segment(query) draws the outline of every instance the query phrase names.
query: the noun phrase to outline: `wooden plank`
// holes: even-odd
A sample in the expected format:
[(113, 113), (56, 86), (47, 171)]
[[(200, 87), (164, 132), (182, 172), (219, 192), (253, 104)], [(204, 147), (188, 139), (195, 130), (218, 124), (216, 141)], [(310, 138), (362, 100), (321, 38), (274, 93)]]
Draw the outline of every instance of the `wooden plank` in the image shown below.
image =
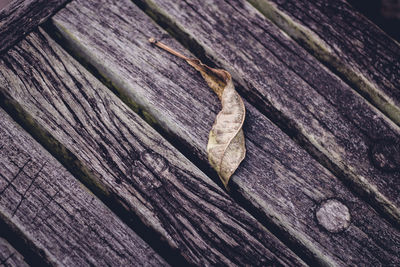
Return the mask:
[(317, 159), (361, 194), (396, 224), (400, 225), (400, 184), (398, 180), (400, 176), (400, 128), (366, 101), (341, 80), (330, 72), (318, 61), (267, 20), (254, 8), (244, 0), (230, 2), (219, 0), (173, 2), (164, 0), (139, 1), (157, 21), (164, 24), (201, 57), (207, 56), (223, 68), (229, 70), (242, 87), (238, 88), (246, 98), (300, 143)]
[(24, 236), (32, 240), (33, 244), (43, 249), (48, 257), (48, 261), (58, 265), (80, 266), (87, 265), (127, 265), (131, 264), (152, 266), (169, 265), (127, 226), (119, 219), (98, 199), (90, 193), (72, 175), (29, 135), (18, 126), (11, 119), (4, 111), (0, 109), (0, 212), (7, 217), (9, 222), (21, 231)]
[(29, 266), (25, 261), (23, 256), (11, 245), (8, 242), (8, 241), (1, 237), (0, 238), (0, 265), (3, 266), (18, 266), (22, 267)]
[(248, 0), (258, 9), (316, 57), (348, 81), (394, 121), (400, 125), (400, 45), (378, 27), (357, 12), (345, 0), (322, 1), (299, 1), (291, 0), (287, 1), (275, 0)]
[[(34, 121), (43, 128), (36, 136), (49, 148), (64, 145), (88, 171), (90, 181), (84, 181), (92, 188), (99, 191), (103, 200), (126, 212), (126, 217), (137, 218), (158, 238), (152, 241), (162, 245), (160, 249), (181, 257), (181, 264), (212, 265), (224, 264), (229, 265), (262, 265), (266, 264), (303, 265), (302, 261), (289, 250), (276, 238), (190, 162), (159, 135), (146, 123), (47, 36), (40, 33), (35, 33), (9, 51), (1, 60), (0, 86), (4, 98), (11, 101), (10, 105), (19, 106), (33, 116), (32, 120), (24, 118), (25, 114), (15, 115), (29, 125)], [(69, 167), (73, 161), (68, 154), (62, 154), (62, 151), (52, 151)], [(55, 143), (46, 136), (52, 134), (61, 144)]]
[[(247, 156), (230, 183), (232, 194), (246, 204), (261, 220), (311, 264), (349, 265), (354, 264), (386, 264), (398, 262), (399, 234), (370, 207), (354, 195), (336, 178), (314, 160), (263, 115), (246, 102), (247, 116), (244, 127), (247, 150)], [(207, 172), (211, 173), (207, 160), (206, 149), (208, 134), (220, 106), (217, 98), (208, 87), (200, 75), (184, 62), (150, 45), (147, 40), (151, 36), (162, 38), (164, 42), (178, 50), (185, 52), (183, 48), (127, 1), (77, 1), (70, 4), (52, 19), (65, 38), (62, 42), (69, 45), (81, 58), (85, 58), (91, 69), (96, 69), (120, 96), (157, 128), (161, 128), (173, 143), (197, 164), (202, 165)], [(335, 227), (325, 224), (329, 207), (342, 206), (344, 220)], [(351, 215), (351, 223), (348, 228), (339, 233), (338, 225), (347, 226), (347, 209)], [(340, 200), (341, 204), (335, 201), (327, 201), (332, 198)], [(379, 233), (392, 233), (383, 237)]]
[(3, 4), (5, 5), (0, 10), (0, 54), (4, 53), (8, 48), (12, 46), (24, 36), (55, 13), (70, 0), (13, 0)]
[(4, 0), (0, 2), (0, 10), (1, 10), (8, 6), (8, 4), (12, 2), (14, 0)]

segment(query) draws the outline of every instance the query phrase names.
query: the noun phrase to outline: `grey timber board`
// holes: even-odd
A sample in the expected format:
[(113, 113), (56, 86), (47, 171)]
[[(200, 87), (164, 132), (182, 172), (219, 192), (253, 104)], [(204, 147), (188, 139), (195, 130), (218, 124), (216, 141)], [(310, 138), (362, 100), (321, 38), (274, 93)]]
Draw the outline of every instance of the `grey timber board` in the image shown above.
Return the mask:
[[(247, 156), (230, 183), (231, 193), (248, 202), (248, 207), (253, 209), (268, 226), (274, 227), (281, 238), (311, 263), (339, 265), (356, 264), (389, 264), (398, 262), (399, 240), (399, 233), (370, 207), (351, 192), (334, 176), (317, 162), (305, 151), (256, 109), (245, 101), (247, 109), (247, 117), (244, 128), (246, 138)], [(199, 74), (181, 60), (149, 44), (147, 39), (152, 36), (160, 39), (172, 47), (187, 54), (183, 47), (170, 37), (128, 1), (77, 1), (72, 3), (53, 17), (53, 21), (71, 50), (88, 64), (128, 103), (148, 120), (154, 127), (161, 128), (171, 140), (199, 165), (207, 166), (206, 145), (209, 131), (220, 106), (217, 98), (210, 90)], [(333, 207), (340, 207), (335, 213)], [(334, 219), (327, 214), (338, 217)]]
[(245, 0), (234, 1), (214, 0), (199, 1), (195, 0), (182, 1), (152, 0), (138, 1), (147, 12), (189, 46), (201, 57), (207, 57), (221, 67), (231, 72), (240, 85), (240, 93), (300, 143), (317, 159), (356, 190), (362, 193), (364, 197), (394, 222), (400, 225), (400, 165), (400, 127), (374, 107), (322, 64), (267, 19)]
[(8, 267), (9, 266), (18, 266), (22, 267), (29, 266), (25, 261), (23, 256), (5, 239), (1, 237), (0, 238), (0, 265)]
[(400, 45), (375, 25), (356, 11), (345, 0), (338, 0), (326, 1), (322, 0), (302, 1), (291, 0), (287, 1), (277, 0), (248, 0), (250, 2), (300, 44), (328, 66), (343, 77), (399, 125), (400, 121)]
[[(293, 265), (304, 265), (302, 261), (270, 233), (247, 212), (232, 200), (229, 196), (156, 132), (144, 121), (44, 33), (40, 31), (32, 34), (8, 51), (0, 60), (0, 88), (7, 105), (17, 107), (14, 112), (22, 110), (19, 118), (29, 124), (36, 124), (42, 131), (38, 138), (49, 149), (58, 144), (65, 147), (87, 171), (89, 181), (85, 181), (94, 191), (98, 190), (103, 201), (115, 202), (118, 207), (125, 210), (129, 217), (136, 217), (158, 238), (155, 242), (163, 244), (160, 249), (167, 249), (181, 258), (181, 264), (210, 265), (266, 265), (270, 264)], [(62, 150), (55, 152), (67, 166), (72, 160), (67, 153), (62, 155)], [(29, 113), (32, 119), (23, 119), (24, 111)], [(51, 134), (58, 141), (54, 144), (47, 136)]]
[(68, 2), (70, 0), (12, 0), (6, 2), (2, 8), (0, 8), (0, 54), (4, 53), (8, 48), (13, 46), (16, 42), (43, 22)]
[(92, 194), (80, 183), (53, 157), (29, 135), (16, 124), (4, 111), (0, 109), (0, 212), (16, 227), (20, 229), (21, 233), (31, 240), (33, 244), (43, 249), (48, 258), (48, 262), (58, 265), (75, 266), (87, 266), (92, 265), (101, 266), (112, 265), (169, 266), (164, 260), (127, 226), (123, 223), (98, 199)]

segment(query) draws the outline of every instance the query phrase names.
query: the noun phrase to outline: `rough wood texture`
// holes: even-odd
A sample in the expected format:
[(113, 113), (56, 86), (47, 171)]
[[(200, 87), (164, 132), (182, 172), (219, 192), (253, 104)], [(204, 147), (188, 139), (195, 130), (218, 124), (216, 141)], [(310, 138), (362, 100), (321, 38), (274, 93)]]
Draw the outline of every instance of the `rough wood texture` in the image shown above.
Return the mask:
[(8, 267), (9, 266), (17, 266), (22, 267), (29, 266), (25, 261), (22, 255), (13, 247), (8, 243), (8, 241), (0, 237), (0, 265)]
[(243, 0), (237, 1), (212, 0), (202, 1), (193, 0), (176, 2), (164, 0), (146, 0), (144, 6), (156, 19), (172, 28), (180, 38), (197, 48), (195, 52), (201, 56), (205, 54), (231, 73), (242, 86), (241, 94), (265, 114), (272, 119), (307, 148), (310, 153), (348, 183), (364, 194), (366, 198), (400, 226), (400, 185), (398, 181), (400, 177), (400, 145), (387, 150), (385, 143), (400, 144), (400, 128), (372, 106), (340, 79), (335, 76), (320, 63), (268, 21), (253, 7)]
[[(45, 35), (35, 33), (9, 51), (1, 60), (0, 87), (6, 99), (17, 102), (24, 110), (29, 111), (35, 121), (51, 134), (80, 160), (90, 172), (91, 178), (96, 187), (102, 188), (104, 201), (117, 200), (120, 207), (130, 212), (130, 217), (137, 216), (152, 231), (157, 233), (162, 243), (174, 250), (189, 263), (200, 265), (263, 265), (267, 264), (302, 265), (303, 263), (222, 190), (159, 135), (153, 129), (96, 79)], [(66, 162), (70, 161), (66, 155), (61, 155)], [(41, 137), (43, 142), (48, 146), (49, 141)]]
[(12, 2), (14, 0), (2, 0), (0, 3), (0, 10), (1, 10), (8, 6), (8, 4)]
[(45, 150), (30, 136), (13, 122), (9, 116), (0, 108), (0, 212), (6, 217), (38, 246), (43, 248), (50, 262), (60, 265), (74, 266), (95, 265), (141, 265), (153, 266), (168, 265), (150, 247), (127, 226), (120, 221), (103, 203), (90, 193)]
[(364, 95), (398, 124), (400, 125), (400, 45), (388, 36), (380, 29), (357, 12), (344, 0), (336, 0), (328, 1), (322, 0), (302, 1), (290, 0), (286, 1), (278, 0), (248, 0), (264, 14), (303, 46), (314, 54), (319, 59), (337, 72), (347, 80)]
[[(399, 264), (400, 235), (371, 208), (355, 196), (336, 178), (314, 160), (301, 148), (252, 106), (246, 103), (247, 113), (244, 129), (246, 138), (247, 156), (230, 183), (232, 193), (245, 200), (252, 209), (289, 244), (311, 263), (347, 265), (356, 264)], [(70, 4), (53, 18), (54, 23), (60, 30), (73, 50), (91, 64), (133, 108), (139, 109), (147, 120), (170, 135), (170, 139), (198, 164), (210, 167), (207, 163), (206, 149), (208, 134), (220, 106), (218, 99), (208, 87), (201, 76), (183, 61), (149, 44), (147, 39), (153, 35), (179, 51), (186, 50), (157, 27), (141, 12), (127, 1), (77, 1)], [(348, 218), (351, 213), (351, 224)]]
[(25, 35), (31, 31), (36, 27), (43, 22), (69, 1), (70, 0), (11, 0), (0, 11), (0, 55)]

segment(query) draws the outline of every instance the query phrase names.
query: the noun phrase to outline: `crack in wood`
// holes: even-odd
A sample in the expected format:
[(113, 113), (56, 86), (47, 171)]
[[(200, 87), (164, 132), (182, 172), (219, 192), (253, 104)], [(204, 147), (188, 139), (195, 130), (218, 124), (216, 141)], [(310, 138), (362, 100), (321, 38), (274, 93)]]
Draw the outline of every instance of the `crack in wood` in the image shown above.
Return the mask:
[[(1, 27), (0, 32), (0, 54), (5, 53), (8, 49), (14, 45), (26, 35), (52, 15), (65, 6), (71, 0), (51, 0), (47, 1), (25, 0), (13, 0), (7, 5), (3, 6), (0, 10)], [(4, 0), (0, 1), (4, 5)]]
[[(386, 244), (390, 252), (394, 244), (387, 244), (383, 239), (377, 242), (373, 228), (386, 227), (397, 237), (397, 232), (367, 204), (349, 190), (334, 176), (316, 162), (254, 108), (249, 105), (249, 122), (245, 123), (251, 152), (243, 166), (233, 179), (236, 193), (247, 200), (245, 207), (253, 212), (270, 229), (294, 250), (311, 264), (342, 264), (349, 261), (379, 262), (388, 256), (377, 257), (374, 248), (367, 252), (361, 238), (373, 238), (372, 243)], [(156, 53), (145, 45), (149, 36), (163, 36), (165, 42), (181, 51), (184, 49), (155, 27), (146, 28), (153, 23), (148, 19), (141, 23), (138, 13), (130, 14), (122, 1), (107, 1), (103, 8), (113, 6), (113, 12), (106, 12), (100, 17), (91, 12), (91, 2), (77, 0), (53, 18), (54, 24), (65, 38), (59, 41), (72, 48), (74, 55), (78, 55), (82, 62), (89, 62), (95, 73), (109, 84), (118, 85), (119, 89), (134, 102), (140, 101), (165, 132), (172, 133), (175, 146), (181, 150), (184, 143), (188, 144), (187, 155), (197, 164), (208, 160), (202, 152), (209, 118), (218, 106), (204, 89), (205, 85), (198, 81), (198, 76), (179, 62), (164, 54)], [(313, 81), (304, 81), (297, 84), (290, 79), (310, 78), (324, 70), (300, 49), (289, 49), (295, 46), (280, 35), (266, 41), (274, 53), (260, 56), (265, 49), (260, 43), (265, 36), (282, 34), (271, 26), (265, 24), (261, 15), (243, 1), (228, 2), (239, 10), (241, 4), (254, 13), (244, 17), (219, 1), (197, 1), (196, 9), (202, 16), (211, 17), (210, 21), (192, 19), (198, 16), (182, 1), (178, 3), (160, 0), (150, 1), (135, 1), (151, 16), (181, 41), (201, 56), (207, 55), (215, 61), (221, 58), (211, 52), (223, 47), (229, 50), (222, 58), (235, 57), (229, 66), (242, 67), (242, 59), (247, 60), (243, 68), (254, 74), (262, 68), (262, 76), (255, 78), (270, 85), (267, 89), (274, 93), (280, 101), (285, 100), (287, 91), (282, 95), (270, 80), (270, 76), (277, 75), (281, 78), (279, 86), (283, 88), (309, 88)], [(269, 108), (301, 109), (296, 115), (306, 113), (311, 117), (297, 119), (307, 125), (311, 122), (318, 125), (317, 129), (330, 135), (336, 134), (329, 123), (320, 118), (321, 114), (316, 109), (325, 107), (307, 102), (311, 97), (299, 94), (299, 90), (290, 92), (294, 100), (288, 103), (267, 102), (260, 89), (261, 85), (237, 75), (237, 81), (243, 85), (242, 92), (252, 91), (248, 96), (256, 106), (266, 107), (265, 114), (270, 114)], [(343, 198), (348, 203), (355, 223), (348, 230), (353, 234), (332, 236), (333, 234), (319, 228), (315, 218), (314, 208), (322, 200), (330, 197)], [(274, 114), (289, 135), (295, 136), (304, 131), (288, 113), (279, 111)], [(243, 25), (247, 26), (249, 17), (261, 22), (263, 27), (255, 28), (254, 36), (259, 37), (257, 42), (252, 36), (246, 36), (245, 44), (240, 51), (236, 47), (242, 43), (239, 37), (248, 31), (237, 32)], [(290, 72), (289, 67), (298, 71), (294, 66), (289, 64), (281, 66), (280, 58), (290, 59), (289, 53), (305, 59), (294, 61), (309, 63), (302, 71), (308, 74)], [(337, 108), (324, 98), (325, 92), (316, 94), (317, 100), (327, 104), (325, 111), (332, 115)], [(337, 149), (336, 139), (332, 137), (322, 144), (323, 149)], [(186, 30), (181, 21), (188, 23), (200, 23), (199, 27)], [(371, 218), (375, 220), (376, 226), (372, 228), (366, 227), (362, 222)], [(126, 20), (122, 21), (112, 15), (117, 7)], [(372, 127), (370, 123), (358, 128), (349, 123), (354, 131), (361, 131), (366, 127)], [(170, 184), (159, 187), (161, 197), (165, 194)], [(343, 83), (332, 83), (322, 89), (336, 88)], [(325, 73), (320, 80), (336, 79)], [(237, 23), (234, 29), (224, 31), (224, 27)], [(208, 47), (197, 41), (201, 38), (207, 40)], [(224, 38), (214, 40), (214, 34), (223, 34)], [(271, 63), (271, 69), (263, 68), (266, 61)], [(338, 245), (347, 253), (336, 253)], [(317, 157), (321, 162), (321, 155), (330, 159), (318, 150)], [(103, 21), (114, 21), (118, 28), (114, 31), (114, 25)], [(337, 120), (333, 120), (333, 126), (341, 127)], [(349, 117), (343, 117), (342, 121), (348, 121)], [(133, 25), (140, 25), (137, 31)], [(314, 146), (314, 140), (307, 143)], [(92, 31), (93, 27), (102, 31)], [(281, 54), (285, 48), (289, 52)], [(394, 262), (399, 259), (393, 255)], [(254, 63), (258, 67), (252, 70)], [(344, 106), (341, 111), (350, 107)], [(194, 34), (198, 30), (202, 34)], [(362, 249), (366, 254), (359, 253)], [(217, 20), (216, 26), (213, 19)]]
[(4, 265), (7, 266), (5, 263), (11, 258), (13, 257), (15, 253), (10, 254), (7, 258), (6, 258), (0, 262), (0, 266)]
[[(0, 199), (0, 232), (5, 232), (7, 240), (13, 240), (13, 245), (26, 257), (28, 262), (34, 266), (61, 265), (73, 265), (117, 264), (122, 266), (134, 263), (141, 265), (148, 264), (168, 266), (151, 248), (86, 189), (22, 129), (16, 126), (14, 122), (0, 109), (0, 142), (4, 142), (4, 150), (0, 155), (0, 178), (8, 183), (15, 174), (20, 170), (18, 177), (24, 175), (24, 179), (16, 180), (10, 185), (16, 190), (5, 190)], [(30, 164), (23, 159), (29, 155)], [(8, 165), (15, 171), (11, 172), (7, 170)], [(18, 161), (14, 163), (15, 157), (19, 157)], [(61, 194), (63, 201), (58, 201)], [(25, 162), (25, 168), (20, 167)]]
[[(303, 262), (260, 225), (254, 218), (238, 205), (168, 143), (110, 92), (67, 55), (46, 35), (41, 31), (28, 37), (32, 42), (20, 44), (18, 54), (10, 51), (6, 60), (15, 66), (22, 65), (15, 69), (19, 75), (27, 76), (26, 88), (20, 90), (29, 98), (33, 91), (43, 93), (42, 97), (36, 96), (27, 110), (48, 110), (50, 115), (36, 117), (39, 113), (32, 112), (40, 125), (57, 136), (59, 146), (64, 145), (76, 155), (76, 159), (84, 163), (91, 171), (91, 177), (105, 184), (110, 193), (102, 198), (131, 228), (143, 230), (146, 240), (164, 256), (176, 264), (224, 264), (251, 262), (259, 264), (273, 260), (291, 265), (296, 263), (302, 266)], [(50, 59), (60, 67), (49, 67), (50, 76), (64, 81), (54, 84), (45, 82), (48, 78), (45, 72), (40, 75), (35, 71), (29, 77), (23, 69), (24, 61), (34, 66), (38, 59), (42, 65), (34, 68), (41, 71)], [(82, 122), (87, 135), (71, 134), (75, 129), (73, 123), (78, 118)], [(244, 249), (236, 250), (235, 245), (239, 240), (245, 244)], [(224, 227), (228, 220), (235, 226), (234, 231)], [(65, 105), (69, 105), (78, 116), (71, 116)], [(53, 112), (50, 105), (55, 105), (60, 113)], [(82, 113), (87, 114), (87, 119), (81, 120)], [(43, 101), (42, 109), (38, 104), (38, 100)], [(60, 160), (69, 163), (71, 158)], [(96, 101), (86, 102), (91, 98), (96, 98)], [(79, 86), (71, 76), (79, 80)], [(121, 183), (115, 183), (116, 178), (120, 179)], [(25, 106), (29, 102), (18, 102)], [(153, 164), (149, 156), (155, 157)], [(49, 140), (40, 138), (45, 143)], [(43, 91), (40, 86), (48, 88)], [(163, 160), (169, 163), (164, 166)], [(96, 104), (96, 108), (89, 106)], [(204, 258), (205, 253), (210, 256)], [(50, 40), (41, 42), (41, 39)], [(34, 83), (28, 80), (39, 81)]]
[[(33, 222), (34, 224), (37, 217), (39, 221), (39, 214), (53, 202), (55, 202), (61, 209), (61, 205), (55, 200), (55, 198), (60, 192), (60, 190), (57, 190), (55, 194), (50, 196), (48, 202), (44, 205), (37, 211), (35, 215), (32, 219), (32, 224)], [(47, 222), (48, 220), (51, 216), (50, 215), (44, 219), (42, 217), (42, 221), (43, 221)], [(39, 223), (38, 221), (36, 229), (37, 228), (39, 227)], [(56, 214), (55, 213), (55, 212), (51, 214), (52, 215)]]
[[(7, 184), (0, 192), (0, 199), (1, 197), (5, 191), (6, 190), (11, 186), (23, 170), (27, 164), (31, 162), (31, 159), (29, 159), (22, 165), (24, 166), (20, 167), (16, 174), (9, 180)], [(18, 190), (17, 192), (19, 193)]]
[(40, 168), (37, 173), (33, 176), (29, 185), (22, 195), (20, 200), (15, 209), (12, 213), (12, 216), (14, 216), (18, 209), (21, 205), (24, 200), (26, 199), (26, 195), (31, 188), (34, 183), (38, 178), (40, 173), (46, 165), (47, 163), (45, 162)]

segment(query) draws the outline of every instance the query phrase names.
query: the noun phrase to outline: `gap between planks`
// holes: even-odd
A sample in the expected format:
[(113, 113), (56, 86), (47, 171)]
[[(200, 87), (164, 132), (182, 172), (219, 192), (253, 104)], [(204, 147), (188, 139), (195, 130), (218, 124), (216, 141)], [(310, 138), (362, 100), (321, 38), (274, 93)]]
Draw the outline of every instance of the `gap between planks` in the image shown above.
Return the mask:
[[(172, 248), (170, 252), (176, 252), (188, 262), (194, 264), (208, 263), (212, 264), (223, 263), (227, 264), (252, 263), (257, 264), (278, 262), (291, 265), (303, 263), (243, 209), (236, 204), (220, 189), (178, 152), (159, 136), (120, 101), (97, 82), (51, 40), (46, 35), (35, 33), (8, 52), (3, 58), (11, 69), (3, 71), (4, 83), (13, 83), (13, 89), (30, 92), (38, 86), (37, 81), (51, 91), (51, 96), (47, 99), (44, 93), (43, 106), (34, 106), (39, 103), (29, 97), (29, 93), (23, 101), (11, 91), (3, 91), (7, 100), (12, 102), (10, 110), (21, 104), (25, 110), (30, 110), (35, 117), (32, 121), (25, 121), (28, 125), (38, 121), (42, 132), (36, 136), (50, 151), (54, 145), (63, 146), (55, 141), (49, 144), (47, 130), (56, 136), (58, 140), (76, 155), (90, 171), (91, 177), (98, 182), (93, 186), (104, 188), (105, 201), (117, 199), (117, 206), (128, 211), (127, 214), (134, 212), (147, 226), (158, 234), (165, 241), (164, 245)], [(32, 65), (37, 68), (32, 75), (23, 76), (25, 65), (17, 65), (24, 60), (28, 60), (32, 57), (39, 58), (39, 62), (32, 60)], [(72, 134), (76, 129), (70, 125), (69, 120), (73, 120), (83, 131), (91, 133), (86, 140), (83, 136)], [(29, 90), (22, 84), (14, 84), (12, 79), (8, 79), (9, 75), (32, 84)], [(70, 159), (68, 155), (55, 151), (68, 167)], [(69, 77), (55, 78), (53, 72), (65, 70)], [(52, 58), (52, 67), (40, 63), (48, 60), (44, 54)], [(99, 128), (104, 124), (106, 130), (103, 137)], [(236, 241), (243, 245), (238, 252), (236, 248)], [(90, 114), (90, 120), (83, 119), (85, 112)], [(16, 69), (21, 73), (18, 77), (11, 71)], [(77, 111), (76, 117), (68, 113), (73, 110)], [(188, 227), (193, 236), (180, 226)], [(26, 114), (20, 110), (20, 120)], [(54, 116), (57, 116), (57, 124), (52, 121)], [(83, 143), (78, 148), (73, 142)], [(37, 70), (47, 71), (43, 74), (38, 74)], [(47, 106), (46, 101), (51, 101), (53, 105)], [(61, 69), (55, 68), (55, 62)], [(47, 83), (48, 78), (53, 82)], [(36, 49), (40, 53), (33, 53)], [(67, 113), (58, 115), (62, 111)], [(101, 115), (97, 112), (106, 112)], [(182, 230), (184, 234), (178, 234)]]
[(10, 48), (22, 39), (39, 25), (45, 21), (51, 16), (64, 7), (70, 0), (50, 0), (46, 1), (40, 0), (13, 0), (3, 4), (6, 4), (0, 10), (0, 55), (5, 53)]
[[(76, 46), (79, 47), (78, 49), (81, 54), (81, 55), (89, 57), (89, 58), (91, 57), (86, 54), (86, 55), (84, 54), (87, 53), (87, 50), (85, 50), (86, 49), (81, 47), (85, 45), (83, 45), (76, 42), (79, 38), (80, 39), (80, 41), (91, 47), (91, 50), (96, 48), (96, 46), (92, 44), (93, 45), (88, 45), (91, 43), (87, 41), (89, 40), (81, 40), (86, 38), (82, 37), (82, 35), (79, 35), (79, 37), (76, 35), (71, 36), (71, 32), (68, 31), (71, 29), (65, 29), (64, 27), (66, 24), (61, 25), (58, 21), (58, 26), (66, 37), (66, 38), (70, 38), (68, 41), (72, 43)], [(111, 76), (107, 76), (108, 75), (107, 71), (108, 73), (107, 67), (105, 67), (100, 63), (96, 62), (96, 68), (100, 69), (101, 70), (100, 72), (104, 74), (105, 73), (108, 78), (111, 79), (112, 79), (113, 83), (115, 83), (115, 77)], [(197, 143), (194, 148), (194, 151), (199, 151), (198, 143)], [(127, 41), (118, 37), (113, 39), (117, 39), (122, 42), (123, 42)], [(126, 75), (122, 75), (127, 78), (132, 76), (132, 74), (124, 74)], [(180, 66), (184, 66), (184, 62), (183, 64), (173, 62), (176, 64)], [(105, 54), (106, 58), (102, 58), (102, 61), (100, 62), (104, 62), (106, 60), (107, 56)], [(113, 55), (115, 58), (118, 57), (118, 53)], [(200, 155), (199, 157), (204, 159), (204, 155)], [(167, 126), (170, 127), (169, 131), (171, 131), (171, 127), (174, 127), (171, 125)], [(114, 46), (113, 51), (118, 51), (118, 49), (117, 50)], [(126, 86), (127, 83), (126, 82), (121, 86)], [(183, 138), (183, 137), (178, 135), (178, 138)], [(346, 193), (343, 194), (346, 195), (344, 198), (348, 198), (347, 197)], [(104, 45), (105, 47), (106, 43), (106, 41), (105, 43), (103, 39)], [(115, 76), (115, 71), (114, 69), (113, 75)], [(275, 226), (277, 222), (276, 221), (272, 223), (274, 224), (275, 222)], [(71, 13), (67, 16), (71, 17)], [(369, 216), (373, 216), (371, 212)], [(172, 98), (166, 98), (169, 99), (172, 101)], [(261, 121), (266, 120), (261, 118)], [(145, 42), (147, 42), (147, 38), (146, 37)], [(156, 118), (157, 116), (153, 116), (153, 118)], [(155, 54), (159, 53), (160, 52), (155, 52)], [(158, 85), (154, 84), (155, 87), (158, 87), (156, 86)], [(133, 103), (137, 104), (134, 100)], [(254, 111), (255, 115), (256, 114), (258, 113)], [(263, 116), (256, 115), (259, 116), (260, 118)], [(198, 142), (198, 140), (195, 140), (195, 142)], [(152, 106), (151, 108), (155, 107), (156, 106)], [(125, 27), (125, 25), (123, 25), (124, 29)], [(122, 49), (122, 47), (118, 48), (120, 49)], [(283, 226), (284, 228), (288, 226)], [(83, 31), (86, 29), (82, 29)], [(197, 84), (196, 82), (193, 84)], [(59, 16), (58, 14), (56, 17)], [(103, 53), (100, 54), (104, 54), (104, 51)], [(255, 123), (254, 121), (251, 122)], [(186, 68), (185, 68), (186, 70), (188, 69)], [(338, 185), (335, 186), (338, 187)], [(279, 226), (282, 227), (282, 225)], [(301, 245), (304, 246), (304, 244)], [(65, 9), (64, 11), (66, 12)], [(138, 16), (137, 14), (136, 17)], [(72, 25), (67, 25), (70, 26)], [(122, 28), (122, 25), (120, 25), (121, 26)], [(82, 49), (84, 50), (80, 50), (81, 49)], [(127, 52), (129, 51), (124, 51)], [(120, 59), (123, 60), (125, 59)], [(121, 85), (120, 83), (119, 86)], [(328, 178), (331, 179), (333, 178)], [(128, 56), (127, 54), (126, 56)], [(164, 57), (163, 55), (162, 57)], [(110, 65), (112, 65), (111, 63)], [(188, 88), (190, 88), (189, 86)], [(154, 113), (152, 114), (154, 115)], [(201, 138), (203, 138), (202, 136)], [(182, 92), (181, 93), (182, 95)], [(253, 114), (253, 111), (252, 112)], [(293, 239), (293, 236), (292, 237)]]
[[(26, 262), (26, 258), (17, 251), (7, 240), (3, 238), (5, 234), (1, 233), (0, 234), (0, 265), (3, 266), (9, 266), (7, 265), (13, 266), (26, 267), (31, 266)], [(1, 228), (3, 230), (4, 228), (5, 227)], [(31, 265), (33, 265), (32, 262)]]
[[(392, 156), (392, 152), (383, 152), (386, 142), (392, 142), (397, 145), (393, 150), (400, 150), (400, 128), (373, 107), (339, 79), (326, 70), (324, 66), (293, 43), (287, 35), (265, 21), (259, 13), (244, 0), (224, 5), (222, 1), (209, 1), (199, 6), (202, 11), (190, 7), (195, 1), (190, 0), (181, 3), (179, 9), (177, 3), (170, 4), (165, 1), (152, 0), (134, 1), (182, 43), (188, 47), (200, 58), (210, 58), (224, 68), (232, 72), (233, 76), (239, 83), (238, 89), (245, 97), (301, 145), (315, 158), (339, 177), (389, 221), (399, 227), (400, 223), (399, 197), (397, 193), (399, 185), (396, 181), (400, 175), (398, 166), (400, 157)], [(223, 6), (235, 14), (228, 23), (223, 21), (218, 25), (212, 18), (210, 8)], [(247, 28), (248, 32), (245, 40), (231, 34), (234, 29), (225, 29), (237, 23), (236, 29), (251, 22), (256, 30)], [(262, 41), (273, 47), (265, 50), (265, 54), (260, 55), (255, 52), (267, 47)], [(212, 47), (215, 43), (226, 44), (227, 50), (218, 46)], [(240, 50), (231, 47), (239, 43), (244, 46)], [(219, 20), (227, 19), (225, 13), (221, 13)], [(188, 17), (203, 17), (198, 20), (189, 20)], [(256, 70), (262, 68), (263, 77)], [(245, 18), (241, 12), (249, 12)], [(214, 26), (223, 33), (210, 28)], [(281, 55), (284, 60), (280, 60), (277, 55)], [(248, 43), (253, 38), (252, 46)], [(264, 62), (270, 67), (263, 67)], [(265, 34), (259, 33), (261, 28)], [(293, 87), (295, 90), (284, 89)], [(207, 18), (212, 24), (207, 24)], [(276, 61), (282, 64), (277, 66)], [(379, 153), (384, 153), (382, 158)]]
[(248, 0), (251, 4), (312, 54), (396, 123), (400, 126), (400, 84), (396, 76), (400, 76), (400, 44), (390, 37), (377, 26), (360, 14), (346, 2), (342, 0), (335, 0), (327, 2), (321, 1), (288, 1), (284, 2), (275, 0)]
[[(29, 264), (35, 266), (55, 266), (60, 265), (81, 266), (86, 264), (99, 265), (115, 264), (124, 265), (135, 263), (142, 266), (147, 265), (169, 265), (157, 254), (138, 236), (85, 187), (72, 176), (66, 169), (29, 135), (16, 124), (4, 111), (0, 109), (0, 225), (0, 234), (5, 236), (24, 256)], [(142, 229), (136, 227), (132, 227), (137, 231)]]

